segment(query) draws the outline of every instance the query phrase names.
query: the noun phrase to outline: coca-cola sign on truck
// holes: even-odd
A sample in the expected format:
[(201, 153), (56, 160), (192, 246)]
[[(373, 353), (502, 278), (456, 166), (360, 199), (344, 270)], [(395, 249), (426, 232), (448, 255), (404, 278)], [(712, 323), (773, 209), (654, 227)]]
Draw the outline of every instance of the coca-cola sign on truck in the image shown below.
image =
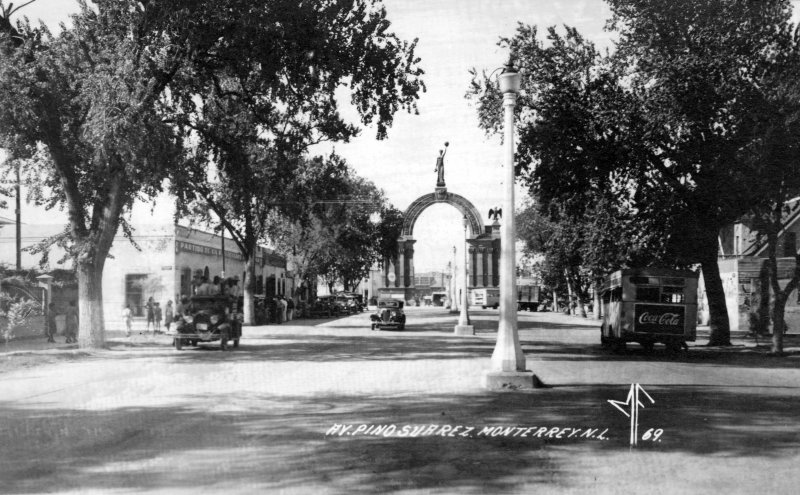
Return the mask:
[(636, 304), (634, 314), (634, 332), (681, 334), (684, 332), (685, 320), (685, 307), (681, 306), (672, 306), (644, 304)]

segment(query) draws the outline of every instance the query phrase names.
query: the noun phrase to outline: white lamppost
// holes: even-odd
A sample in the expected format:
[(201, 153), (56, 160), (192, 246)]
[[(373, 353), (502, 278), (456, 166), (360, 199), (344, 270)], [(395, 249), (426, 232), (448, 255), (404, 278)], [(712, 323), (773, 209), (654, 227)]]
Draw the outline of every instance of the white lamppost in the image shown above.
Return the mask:
[(451, 303), (450, 312), (451, 314), (455, 314), (459, 312), (458, 296), (457, 279), (456, 273), (457, 267), (457, 250), (456, 246), (453, 246), (453, 259), (451, 271), (451, 278), (449, 290), (450, 292), (450, 305)]
[(463, 220), (464, 230), (464, 257), (462, 271), (463, 286), (461, 296), (461, 305), (458, 323), (453, 330), (456, 335), (474, 335), (474, 328), (470, 323), (468, 312), (468, 277), (467, 266), (468, 256), (467, 229), (468, 221), (465, 215)]
[(504, 121), (504, 199), (502, 208), (505, 213), (501, 228), (500, 295), (499, 321), (497, 341), (491, 359), (491, 367), (485, 378), (485, 386), (491, 389), (530, 388), (539, 383), (532, 372), (526, 370), (526, 362), (519, 340), (517, 318), (516, 264), (515, 244), (516, 240), (514, 194), (515, 179), (514, 162), (515, 147), (514, 138), (514, 112), (521, 81), (520, 75), (510, 60), (498, 78), (500, 91), (503, 95)]

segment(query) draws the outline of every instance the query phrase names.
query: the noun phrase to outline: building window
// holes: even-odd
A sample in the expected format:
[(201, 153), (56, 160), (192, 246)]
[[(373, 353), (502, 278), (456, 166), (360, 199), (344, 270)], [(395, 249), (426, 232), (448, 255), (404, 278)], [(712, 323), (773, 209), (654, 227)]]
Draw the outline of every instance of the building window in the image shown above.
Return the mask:
[(127, 305), (130, 305), (133, 316), (141, 317), (144, 316), (144, 303), (145, 301), (143, 284), (147, 278), (147, 274), (127, 274), (125, 278), (125, 300)]
[(182, 268), (180, 276), (180, 296), (187, 296), (191, 295), (191, 282), (192, 274), (190, 268)]
[(795, 257), (797, 252), (796, 245), (796, 232), (784, 232), (784, 250), (783, 257)]

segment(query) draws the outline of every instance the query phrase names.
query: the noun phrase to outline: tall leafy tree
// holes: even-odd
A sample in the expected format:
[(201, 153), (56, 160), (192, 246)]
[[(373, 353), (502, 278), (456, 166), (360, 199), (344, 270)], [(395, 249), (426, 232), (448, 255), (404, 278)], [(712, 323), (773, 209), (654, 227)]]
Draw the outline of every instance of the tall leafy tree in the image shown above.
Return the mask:
[[(90, 6), (83, 1), (70, 26), (56, 35), (26, 22), (11, 23), (10, 8), (0, 7), (0, 136), (15, 157), (32, 159), (28, 171), (39, 173), (48, 206), (64, 205), (70, 222), (66, 234), (79, 276), (80, 346), (102, 346), (104, 342), (101, 283), (104, 263), (119, 226), (129, 233), (122, 216), (136, 198), (156, 193), (173, 168), (185, 169), (186, 127), (194, 121), (210, 88), (224, 96), (231, 81), (247, 80), (247, 88), (270, 89), (281, 93), (274, 100), (232, 89), (241, 104), (258, 113), (269, 112), (269, 100), (279, 114), (291, 100), (301, 111), (284, 122), (287, 133), (300, 140), (311, 133), (315, 116), (326, 115), (323, 136), (353, 135), (354, 128), (337, 119), (333, 89), (347, 79), (364, 122), (376, 124), (380, 138), (384, 136), (396, 109), (411, 105), (421, 87), (413, 55), (414, 47), (385, 32), (389, 24), (379, 3), (368, 0), (292, 1), (221, 0), (217, 1), (178, 0), (167, 2), (124, 0), (96, 0)], [(302, 69), (304, 79), (289, 78)], [(322, 32), (313, 28), (324, 23)]]
[(162, 114), (169, 111), (170, 99), (165, 96), (169, 84), (189, 59), (189, 50), (199, 59), (203, 50), (190, 41), (194, 38), (185, 21), (199, 9), (190, 2), (179, 2), (167, 9), (160, 3), (150, 8), (136, 2), (98, 0), (91, 7), (81, 2), (79, 13), (72, 18), (72, 26), (53, 36), (45, 27), (33, 27), (26, 21), (11, 23), (10, 9), (0, 6), (0, 140), (17, 159), (28, 158), (27, 172), (37, 174), (43, 191), (51, 193), (39, 199), (49, 207), (64, 206), (69, 219), (66, 235), (78, 274), (80, 323), (79, 338), (80, 346), (101, 346), (104, 342), (101, 281), (106, 258), (124, 213), (138, 195), (151, 195), (159, 189), (166, 169), (181, 161), (182, 136), (162, 121)]
[[(747, 2), (719, 0), (661, 2), (654, 0), (609, 0), (613, 16), (608, 26), (620, 34), (615, 53), (603, 57), (571, 27), (563, 37), (550, 28), (546, 45), (538, 42), (536, 27), (520, 26), (515, 36), (501, 41), (521, 63), (524, 69), (518, 170), (528, 176), (545, 203), (554, 198), (574, 217), (600, 196), (612, 196), (617, 207), (640, 218), (666, 249), (667, 264), (684, 265), (697, 262), (702, 265), (711, 316), (711, 345), (729, 345), (729, 328), (725, 300), (717, 264), (718, 230), (745, 213), (758, 194), (752, 183), (760, 169), (742, 152), (760, 131), (752, 112), (763, 103), (757, 87), (765, 82), (774, 56), (785, 48), (789, 3), (784, 1)], [(479, 80), (472, 92), (481, 96), (480, 116), (483, 127), (494, 130), (499, 125), (496, 89)]]
[[(800, 32), (794, 30), (786, 36), (787, 42), (782, 51), (776, 54), (769, 74), (764, 78), (766, 83), (758, 86), (764, 103), (753, 113), (759, 124), (758, 137), (747, 146), (746, 154), (760, 172), (758, 179), (751, 182), (751, 187), (759, 191), (759, 199), (751, 205), (751, 211), (744, 221), (751, 229), (757, 232), (766, 243), (767, 258), (765, 263), (766, 277), (761, 276), (761, 282), (769, 282), (769, 288), (761, 287), (758, 312), (759, 328), (765, 328), (770, 316), (773, 324), (772, 352), (778, 354), (783, 353), (783, 335), (786, 330), (784, 317), (786, 304), (790, 296), (800, 286), (800, 254), (794, 251), (795, 267), (785, 286), (781, 287), (777, 261), (780, 236), (785, 226), (785, 219), (798, 208), (797, 198), (800, 194)], [(770, 288), (774, 298), (769, 316), (769, 308)], [(783, 24), (782, 29), (786, 30), (791, 27)], [(789, 253), (779, 253), (784, 256)]]
[[(232, 69), (193, 88), (194, 95), (203, 101), (197, 113), (187, 113), (181, 124), (192, 129), (199, 141), (193, 170), (176, 173), (173, 183), (184, 203), (194, 200), (213, 210), (227, 228), (243, 255), (247, 266), (244, 284), (244, 313), (246, 321), (252, 321), (255, 283), (255, 256), (258, 242), (266, 237), (269, 216), (275, 211), (290, 216), (292, 208), (280, 208), (303, 155), (311, 145), (324, 141), (346, 141), (361, 132), (356, 124), (342, 119), (336, 94), (338, 88), (347, 88), (361, 123), (375, 125), (377, 139), (384, 139), (398, 110), (416, 111), (416, 101), (423, 88), (418, 58), (414, 55), (415, 43), (402, 40), (390, 32), (384, 8), (375, 0), (319, 0), (304, 2), (274, 0), (263, 4), (262, 9), (250, 12), (244, 27), (255, 31), (251, 37), (237, 37), (231, 45), (239, 54)], [(207, 184), (209, 176), (216, 182), (214, 188)], [(264, 26), (264, 33), (249, 25)]]
[[(744, 150), (754, 141), (761, 138), (760, 110), (765, 102), (760, 88), (771, 83), (776, 60), (782, 57), (790, 40), (789, 21), (791, 13), (790, 2), (782, 0), (756, 2), (732, 0), (676, 1), (667, 3), (650, 0), (609, 0), (613, 15), (611, 26), (621, 34), (617, 57), (630, 72), (632, 90), (644, 106), (647, 125), (646, 143), (653, 157), (644, 164), (658, 185), (653, 199), (670, 198), (674, 223), (669, 242), (687, 259), (702, 264), (711, 317), (711, 345), (729, 345), (729, 329), (724, 295), (717, 264), (719, 230), (745, 213), (750, 205), (757, 201), (758, 189), (751, 186), (760, 173), (759, 167)], [(651, 200), (650, 212), (659, 206)]]
[(324, 279), (330, 284), (342, 283), (346, 290), (351, 290), (366, 276), (373, 265), (396, 252), (398, 239), (402, 225), (402, 213), (388, 204), (383, 192), (345, 166), (343, 161), (334, 155), (322, 165), (305, 169), (310, 173), (302, 174), (302, 179), (291, 190), (296, 200), (288, 203), (297, 210), (293, 215), (294, 221), (279, 216), (273, 217), (269, 233), (280, 251), (294, 260), (307, 285), (315, 285), (318, 276)]

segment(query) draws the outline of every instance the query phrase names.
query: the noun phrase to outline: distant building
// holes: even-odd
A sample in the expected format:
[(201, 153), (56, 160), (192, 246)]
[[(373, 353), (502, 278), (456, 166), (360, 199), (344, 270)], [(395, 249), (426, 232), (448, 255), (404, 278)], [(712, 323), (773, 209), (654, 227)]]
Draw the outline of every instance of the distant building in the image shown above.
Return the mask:
[[(738, 223), (721, 230), (719, 238), (720, 251), (718, 264), (725, 294), (731, 330), (749, 331), (748, 313), (756, 310), (762, 269), (767, 258), (765, 238), (761, 239), (744, 224)], [(790, 208), (784, 219), (784, 226), (779, 233), (778, 244), (778, 270), (780, 284), (783, 288), (791, 277), (795, 267), (795, 257), (798, 251), (797, 240), (800, 229), (800, 199), (796, 199), (789, 203)], [(800, 295), (796, 290), (787, 301), (785, 318), (789, 326), (789, 330), (796, 332), (800, 330)], [(704, 296), (699, 311), (703, 320), (708, 318), (707, 300)], [(701, 296), (705, 295), (701, 285)]]
[[(134, 225), (132, 240), (136, 245), (121, 235), (117, 235), (104, 268), (103, 277), (103, 302), (106, 325), (110, 329), (122, 328), (121, 313), (124, 305), (130, 305), (136, 318), (145, 318), (145, 303), (150, 296), (164, 307), (169, 299), (174, 301), (183, 295), (190, 295), (193, 290), (193, 280), (199, 273), (210, 277), (223, 275), (223, 259), (225, 267), (224, 277), (239, 277), (239, 287), (243, 285), (245, 267), (243, 257), (232, 240), (226, 239), (223, 255), (222, 238), (218, 235), (183, 226), (171, 224)], [(269, 249), (260, 246), (256, 258), (256, 294), (269, 297), (294, 294), (294, 280), (286, 268), (286, 260)], [(25, 225), (23, 232), (23, 267), (37, 267), (41, 257), (24, 250), (64, 230), (64, 225)], [(15, 262), (15, 229), (0, 227), (0, 262), (11, 264)], [(71, 268), (71, 259), (59, 264), (65, 252), (54, 247), (49, 254), (49, 268)]]

